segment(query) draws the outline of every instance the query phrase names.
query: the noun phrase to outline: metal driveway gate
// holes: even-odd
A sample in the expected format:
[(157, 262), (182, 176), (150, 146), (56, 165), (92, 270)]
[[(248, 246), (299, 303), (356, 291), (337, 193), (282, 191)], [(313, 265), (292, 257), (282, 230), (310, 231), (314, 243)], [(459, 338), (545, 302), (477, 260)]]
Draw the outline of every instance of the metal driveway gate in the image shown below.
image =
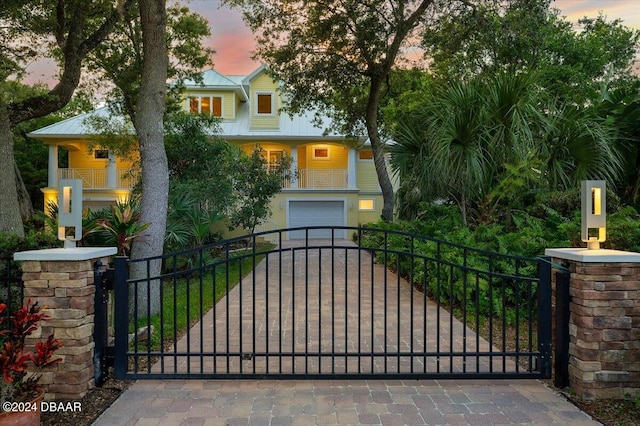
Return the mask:
[[(319, 226), (261, 233), (192, 250), (139, 261), (117, 258), (115, 268), (115, 372), (117, 378), (512, 378), (549, 377), (551, 348), (550, 264), (547, 259), (530, 259), (485, 252), (421, 236), (368, 228), (330, 227), (331, 235), (346, 233), (351, 239), (316, 240), (308, 238)], [(306, 234), (307, 239), (287, 240), (291, 231)], [(155, 263), (162, 270), (153, 273)], [(154, 309), (154, 300), (162, 302)]]

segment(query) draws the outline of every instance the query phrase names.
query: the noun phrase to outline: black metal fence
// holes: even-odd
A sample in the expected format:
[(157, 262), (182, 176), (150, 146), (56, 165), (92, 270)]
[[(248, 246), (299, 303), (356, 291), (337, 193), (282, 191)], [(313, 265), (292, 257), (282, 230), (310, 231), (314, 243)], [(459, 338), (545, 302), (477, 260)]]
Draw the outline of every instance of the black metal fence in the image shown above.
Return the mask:
[[(332, 239), (311, 239), (312, 232), (328, 228), (312, 227), (266, 232), (151, 259), (133, 261), (115, 258), (115, 373), (117, 378), (466, 378), (512, 378), (551, 377), (551, 265), (547, 259), (533, 259), (486, 252), (422, 236), (369, 228), (331, 227)], [(162, 263), (161, 272), (153, 273), (153, 264)], [(129, 276), (129, 271), (136, 269), (138, 276)], [(346, 233), (351, 239), (334, 238)], [(305, 238), (288, 240), (293, 235)]]
[(4, 313), (7, 314), (14, 311), (22, 305), (24, 289), (22, 278), (22, 273), (19, 262), (15, 262), (12, 257), (2, 257), (0, 260), (0, 303), (4, 303), (8, 306)]

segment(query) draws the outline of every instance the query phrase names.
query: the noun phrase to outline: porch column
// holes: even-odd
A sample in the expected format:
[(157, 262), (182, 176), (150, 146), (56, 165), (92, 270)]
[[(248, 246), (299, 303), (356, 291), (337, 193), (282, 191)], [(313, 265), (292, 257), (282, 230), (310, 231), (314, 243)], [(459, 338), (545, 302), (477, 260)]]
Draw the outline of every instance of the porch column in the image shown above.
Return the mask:
[(290, 187), (293, 188), (298, 188), (298, 178), (297, 174), (298, 158), (297, 146), (292, 146), (291, 149), (292, 162), (291, 165), (291, 174), (292, 178), (290, 182)]
[(115, 157), (110, 150), (108, 155), (107, 178), (107, 186), (110, 188), (116, 188), (116, 180), (117, 174)]
[(58, 177), (57, 173), (58, 167), (58, 145), (49, 145), (48, 149), (48, 187), (54, 188), (58, 186)]
[(348, 165), (347, 184), (348, 188), (356, 188), (356, 177), (357, 179), (356, 170), (357, 165), (356, 161), (357, 157), (357, 153), (355, 147), (348, 147)]

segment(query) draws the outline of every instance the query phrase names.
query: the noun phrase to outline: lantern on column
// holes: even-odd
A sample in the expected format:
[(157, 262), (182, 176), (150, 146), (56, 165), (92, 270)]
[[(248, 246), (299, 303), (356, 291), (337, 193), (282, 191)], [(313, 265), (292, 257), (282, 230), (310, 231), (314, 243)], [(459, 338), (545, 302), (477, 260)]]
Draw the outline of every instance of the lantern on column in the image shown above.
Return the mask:
[[(78, 179), (61, 179), (59, 186), (58, 229), (58, 239), (65, 242), (64, 248), (72, 248), (76, 247), (76, 242), (82, 239), (82, 180)], [(75, 228), (73, 236), (67, 236), (67, 227), (71, 227)]]
[(589, 250), (600, 249), (600, 243), (606, 241), (606, 184), (604, 180), (587, 180), (581, 182), (581, 214), (582, 212), (581, 237), (582, 241), (586, 242)]

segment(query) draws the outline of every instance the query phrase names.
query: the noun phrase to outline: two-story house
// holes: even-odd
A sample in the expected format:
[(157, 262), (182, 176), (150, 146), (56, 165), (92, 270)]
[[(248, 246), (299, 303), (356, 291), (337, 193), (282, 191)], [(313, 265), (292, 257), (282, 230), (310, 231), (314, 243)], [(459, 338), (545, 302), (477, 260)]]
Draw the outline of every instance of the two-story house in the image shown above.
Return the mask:
[[(282, 103), (277, 85), (262, 66), (247, 76), (227, 76), (212, 70), (203, 72), (203, 82), (185, 81), (186, 93), (183, 107), (192, 113), (209, 114), (222, 118), (222, 138), (239, 146), (249, 154), (257, 145), (263, 148), (267, 161), (275, 164), (285, 155), (292, 157), (295, 178), (284, 183), (284, 189), (272, 200), (272, 216), (259, 230), (304, 226), (333, 225), (355, 226), (359, 224), (378, 221), (381, 213), (382, 198), (373, 162), (372, 151), (365, 139), (355, 140), (336, 134), (324, 134), (326, 126), (314, 126), (312, 113), (292, 116), (279, 111)], [(77, 116), (32, 132), (29, 136), (43, 141), (49, 148), (48, 186), (42, 189), (46, 204), (50, 201), (57, 201), (58, 179), (69, 178), (82, 179), (84, 204), (96, 208), (127, 197), (131, 189), (132, 181), (128, 173), (132, 165), (104, 150), (95, 150), (90, 153), (87, 147), (88, 128), (85, 120), (89, 114), (108, 115), (108, 108), (102, 108), (90, 113)], [(68, 168), (58, 168), (58, 146), (68, 149)], [(326, 234), (315, 232), (312, 237), (326, 237)], [(290, 238), (302, 237), (294, 234)]]

